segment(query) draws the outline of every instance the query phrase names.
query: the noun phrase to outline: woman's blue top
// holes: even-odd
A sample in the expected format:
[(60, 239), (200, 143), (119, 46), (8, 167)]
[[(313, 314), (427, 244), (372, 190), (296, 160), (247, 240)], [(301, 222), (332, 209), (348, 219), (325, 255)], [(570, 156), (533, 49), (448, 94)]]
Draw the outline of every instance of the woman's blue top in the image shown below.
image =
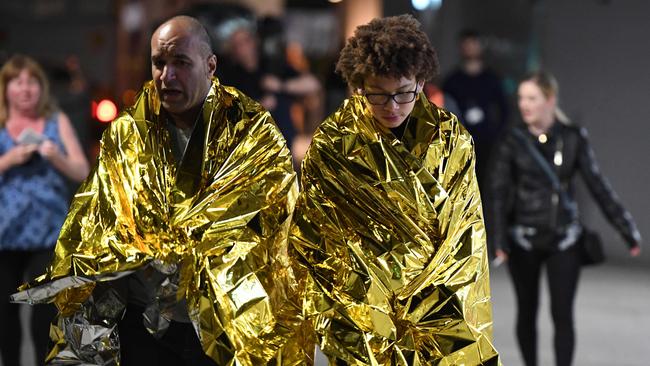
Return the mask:
[[(54, 246), (67, 213), (70, 201), (71, 189), (69, 180), (48, 161), (36, 153), (29, 161), (22, 165), (12, 167), (0, 175), (0, 250), (33, 250), (50, 248)], [(46, 122), (44, 133), (45, 137), (55, 143), (61, 151), (66, 153), (59, 132), (58, 114), (54, 113)], [(1, 128), (0, 133), (0, 154), (4, 154), (17, 144), (9, 134), (6, 128)]]

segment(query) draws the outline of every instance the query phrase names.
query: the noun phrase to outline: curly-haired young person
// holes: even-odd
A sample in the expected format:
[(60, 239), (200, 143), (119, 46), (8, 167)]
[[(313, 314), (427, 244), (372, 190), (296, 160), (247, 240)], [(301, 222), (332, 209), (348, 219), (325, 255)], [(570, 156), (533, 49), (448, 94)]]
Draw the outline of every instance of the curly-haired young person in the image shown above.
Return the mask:
[(305, 298), (303, 311), (308, 330), (332, 364), (369, 365), (498, 365), (500, 360), (491, 340), (492, 320), (486, 247), (480, 197), (474, 171), (475, 158), (472, 139), (453, 115), (429, 102), (422, 92), (423, 83), (437, 74), (436, 53), (417, 21), (411, 15), (374, 19), (358, 28), (341, 53), (336, 68), (354, 92), (336, 112), (324, 121), (315, 135), (302, 167), (302, 192), (299, 198), (290, 235), (290, 243), (296, 271)]

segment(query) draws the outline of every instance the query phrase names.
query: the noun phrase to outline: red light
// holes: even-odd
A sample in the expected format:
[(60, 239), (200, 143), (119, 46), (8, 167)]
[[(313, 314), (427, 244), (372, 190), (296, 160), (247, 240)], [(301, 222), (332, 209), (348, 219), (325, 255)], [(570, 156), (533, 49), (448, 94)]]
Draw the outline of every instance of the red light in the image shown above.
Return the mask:
[(117, 109), (116, 105), (112, 101), (107, 99), (103, 99), (98, 103), (93, 103), (93, 116), (98, 120), (102, 122), (110, 122), (116, 118), (117, 114)]

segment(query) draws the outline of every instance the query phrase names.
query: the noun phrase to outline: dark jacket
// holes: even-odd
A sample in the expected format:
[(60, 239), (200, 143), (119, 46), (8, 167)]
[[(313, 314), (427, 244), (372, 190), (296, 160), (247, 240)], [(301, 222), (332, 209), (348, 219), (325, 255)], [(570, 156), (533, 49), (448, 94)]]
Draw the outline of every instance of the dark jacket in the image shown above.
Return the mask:
[[(577, 220), (577, 212), (575, 203), (573, 182), (576, 172), (580, 173), (590, 192), (608, 219), (621, 234), (630, 246), (640, 244), (640, 235), (631, 216), (625, 209), (600, 171), (589, 143), (586, 129), (557, 122), (546, 135), (548, 139), (544, 144), (538, 138), (532, 135), (524, 125), (511, 127), (504, 136), (500, 144), (496, 145), (489, 187), (492, 204), (489, 205), (492, 225), (488, 228), (491, 242), (497, 247), (507, 251), (510, 243), (509, 230), (515, 226), (531, 227), (542, 233), (555, 232), (560, 238), (564, 230)], [(521, 131), (524, 138), (529, 139), (554, 169), (566, 193), (566, 199), (561, 199), (553, 188), (551, 181), (514, 129)]]

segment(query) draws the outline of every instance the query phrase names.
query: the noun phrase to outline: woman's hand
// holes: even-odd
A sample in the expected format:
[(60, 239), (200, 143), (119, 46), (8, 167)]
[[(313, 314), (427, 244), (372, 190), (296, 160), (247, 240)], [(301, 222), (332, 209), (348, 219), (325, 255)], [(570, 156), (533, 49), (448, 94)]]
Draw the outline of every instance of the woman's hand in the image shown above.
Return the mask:
[(641, 252), (641, 246), (637, 244), (636, 244), (629, 249), (630, 254), (632, 257), (636, 257), (640, 256)]
[(503, 263), (507, 262), (509, 257), (507, 253), (501, 249), (496, 249), (495, 256), (496, 254), (496, 257), (493, 262), (494, 265), (498, 267), (499, 266)]
[(38, 149), (38, 145), (32, 144), (28, 144), (26, 145), (18, 145), (11, 149), (4, 155), (7, 160), (9, 167), (25, 164), (33, 155)]
[(58, 157), (60, 155), (60, 151), (58, 146), (52, 141), (51, 140), (47, 140), (43, 142), (42, 142), (38, 148), (38, 151), (40, 155), (44, 158), (49, 161), (51, 161)]

